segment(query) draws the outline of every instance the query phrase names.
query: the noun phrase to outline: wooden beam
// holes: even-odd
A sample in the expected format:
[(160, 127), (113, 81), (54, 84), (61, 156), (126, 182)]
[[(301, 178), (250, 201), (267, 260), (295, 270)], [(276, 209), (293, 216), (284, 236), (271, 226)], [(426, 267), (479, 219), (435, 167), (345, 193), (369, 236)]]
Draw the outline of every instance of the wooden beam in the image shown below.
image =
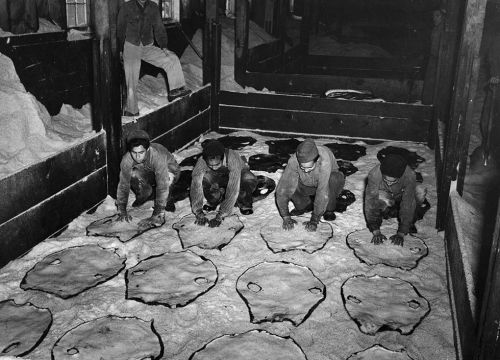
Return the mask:
[(473, 100), (476, 92), (479, 64), (479, 48), (481, 41), (486, 0), (468, 0), (465, 11), (458, 57), (458, 62), (454, 86), (455, 91), (453, 95), (450, 117), (450, 122), (447, 130), (443, 160), (442, 177), (440, 182), (438, 200), (438, 211), (436, 225), (437, 229), (442, 229), (447, 215), (449, 194), (452, 181), (457, 179), (457, 166), (460, 166), (460, 177), (457, 191), (461, 194), (463, 187), (463, 181), (467, 159), (472, 121)]
[(312, 8), (314, 1), (308, 0), (303, 0), (303, 11), (300, 29), (300, 44), (302, 51), (301, 57), (305, 59), (308, 55), (309, 49), (309, 41), (311, 25)]
[(119, 2), (118, 0), (96, 0), (92, 2), (91, 12), (92, 22), (95, 27), (95, 34), (96, 38), (99, 42), (99, 73), (97, 89), (101, 98), (98, 110), (100, 113), (99, 118), (102, 119), (107, 139), (107, 158), (108, 174), (107, 178), (108, 192), (111, 196), (115, 197), (119, 178), (121, 155), (121, 117), (120, 66), (119, 54), (116, 41), (116, 25)]
[(465, 233), (460, 216), (458, 194), (454, 193), (449, 201), (450, 212), (445, 224), (445, 248), (447, 256), (447, 263), (449, 270), (449, 283), (451, 302), (455, 316), (455, 337), (459, 339), (456, 342), (456, 350), (461, 353), (456, 359), (472, 359), (474, 350), (474, 339), (476, 328), (474, 319), (475, 315), (470, 296), (472, 290), (468, 287), (471, 285), (467, 283), (467, 275), (471, 276), (470, 274), (471, 268), (464, 265), (464, 252), (460, 242), (467, 241), (464, 239)]
[(246, 84), (246, 74), (248, 63), (249, 21), (249, 7), (248, 0), (235, 0), (236, 2), (235, 36), (235, 48), (234, 71), (234, 78), (237, 83), (244, 87)]
[(212, 67), (211, 92), (211, 98), (210, 105), (211, 103), (210, 122), (210, 129), (213, 131), (217, 131), (219, 127), (219, 97), (221, 78), (221, 24), (217, 22), (212, 22)]
[(203, 31), (203, 40), (202, 44), (203, 60), (203, 85), (208, 84), (212, 80), (213, 62), (212, 56), (213, 54), (213, 50), (211, 46), (213, 42), (212, 23), (214, 22), (218, 22), (218, 6), (219, 0), (205, 0), (205, 21)]

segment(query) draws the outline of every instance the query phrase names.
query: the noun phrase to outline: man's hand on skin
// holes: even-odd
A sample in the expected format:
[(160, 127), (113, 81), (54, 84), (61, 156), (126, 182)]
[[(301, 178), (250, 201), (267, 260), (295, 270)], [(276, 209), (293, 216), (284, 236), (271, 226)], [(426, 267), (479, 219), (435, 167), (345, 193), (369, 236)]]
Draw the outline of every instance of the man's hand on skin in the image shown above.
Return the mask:
[(213, 228), (214, 227), (219, 227), (221, 224), (223, 219), (222, 218), (218, 213), (216, 216), (216, 217), (208, 221), (208, 223), (209, 227)]
[(122, 222), (124, 221), (129, 222), (132, 220), (132, 216), (130, 216), (126, 211), (118, 214), (118, 216), (117, 221)]
[(199, 212), (201, 213), (196, 214), (196, 218), (195, 223), (196, 225), (203, 226), (208, 223), (208, 220), (203, 212)]
[(400, 232), (398, 232), (398, 233), (390, 237), (392, 244), (396, 245), (403, 246), (404, 240), (404, 234)]
[(138, 227), (140, 228), (144, 228), (154, 226), (160, 226), (163, 224), (164, 220), (164, 213), (160, 213), (160, 214), (153, 215), (150, 217), (142, 220), (138, 223)]
[(305, 226), (306, 231), (313, 232), (315, 232), (317, 229), (318, 223), (313, 221), (307, 221), (302, 224)]
[(289, 216), (285, 216), (284, 218), (283, 216), (283, 226), (282, 224), (283, 229), (288, 231), (293, 229), (295, 224), (297, 224), (297, 221), (296, 221)]
[(381, 244), (387, 239), (386, 236), (381, 233), (380, 230), (375, 230), (372, 232), (373, 236), (371, 242), (372, 243), (375, 245), (379, 245)]

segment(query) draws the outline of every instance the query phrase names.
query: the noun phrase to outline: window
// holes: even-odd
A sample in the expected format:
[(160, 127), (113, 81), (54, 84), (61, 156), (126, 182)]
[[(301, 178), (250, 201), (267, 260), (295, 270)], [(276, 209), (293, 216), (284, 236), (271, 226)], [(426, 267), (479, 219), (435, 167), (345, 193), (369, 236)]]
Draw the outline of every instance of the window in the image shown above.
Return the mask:
[(67, 28), (79, 27), (84, 27), (88, 25), (88, 0), (66, 0)]
[(163, 19), (173, 19), (177, 21), (181, 20), (180, 19), (180, 0), (160, 0), (159, 5), (161, 10), (161, 14)]

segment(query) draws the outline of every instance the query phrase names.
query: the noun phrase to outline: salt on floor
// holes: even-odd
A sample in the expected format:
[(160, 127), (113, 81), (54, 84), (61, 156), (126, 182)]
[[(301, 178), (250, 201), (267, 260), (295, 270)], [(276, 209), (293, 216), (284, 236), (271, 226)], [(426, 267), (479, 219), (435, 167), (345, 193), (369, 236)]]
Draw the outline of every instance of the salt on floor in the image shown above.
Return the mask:
[[(95, 243), (106, 248), (116, 248), (119, 254), (127, 257), (126, 268), (131, 268), (143, 259), (168, 252), (180, 252), (182, 248), (179, 238), (171, 225), (191, 212), (188, 198), (177, 203), (177, 212), (168, 215), (166, 224), (125, 243), (112, 238), (85, 236), (85, 229), (91, 222), (115, 213), (114, 200), (108, 197), (93, 214), (82, 213), (60, 236), (43, 241), (23, 257), (13, 261), (0, 270), (0, 300), (12, 298), (18, 303), (30, 302), (39, 307), (50, 308), (54, 319), (51, 329), (43, 341), (27, 358), (40, 360), (49, 359), (52, 346), (65, 332), (86, 321), (109, 315), (137, 317), (147, 321), (154, 319), (155, 327), (165, 344), (164, 359), (179, 360), (187, 359), (196, 351), (214, 339), (227, 334), (245, 333), (253, 329), (262, 329), (279, 336), (290, 336), (302, 349), (309, 360), (340, 360), (377, 344), (391, 350), (405, 349), (412, 359), (455, 359), (452, 320), (446, 281), (444, 240), (434, 229), (437, 198), (435, 183), (433, 152), (423, 144), (390, 141), (374, 145), (366, 145), (367, 154), (352, 163), (360, 170), (346, 178), (345, 188), (355, 193), (356, 201), (332, 223), (339, 228), (339, 234), (319, 251), (309, 254), (303, 251), (290, 251), (276, 254), (269, 250), (260, 235), (261, 226), (271, 214), (277, 214), (273, 195), (255, 204), (254, 215), (239, 216), (245, 227), (223, 250), (191, 248), (193, 252), (212, 261), (217, 268), (219, 278), (215, 287), (186, 306), (174, 309), (148, 305), (125, 298), (124, 272), (110, 280), (73, 298), (64, 300), (43, 292), (22, 290), (19, 285), (25, 273), (46, 255), (68, 247)], [(382, 265), (370, 266), (359, 261), (346, 243), (348, 233), (366, 228), (362, 210), (362, 203), (365, 180), (369, 170), (377, 163), (376, 153), (388, 145), (404, 147), (416, 152), (427, 160), (417, 168), (423, 175), (431, 208), (423, 220), (417, 223), (419, 234), (428, 246), (429, 254), (420, 261), (417, 267), (409, 271)], [(252, 324), (245, 304), (236, 291), (236, 283), (239, 276), (256, 264), (273, 261), (286, 261), (309, 268), (326, 286), (326, 297), (303, 323), (296, 327), (288, 322)], [(374, 335), (363, 334), (344, 309), (341, 294), (341, 285), (349, 278), (355, 275), (396, 277), (411, 283), (429, 302), (431, 311), (410, 335), (403, 335), (394, 331), (379, 332)], [(257, 153), (266, 153), (268, 148), (264, 141), (274, 139), (246, 132), (239, 132), (232, 135), (252, 136), (258, 139), (256, 143), (241, 150), (240, 154), (248, 157)], [(200, 144), (204, 139), (221, 136), (213, 132), (202, 137), (200, 141), (175, 155), (180, 160), (201, 150)], [(270, 173), (256, 171), (277, 181), (283, 172)], [(319, 139), (318, 144), (332, 143), (332, 139)]]

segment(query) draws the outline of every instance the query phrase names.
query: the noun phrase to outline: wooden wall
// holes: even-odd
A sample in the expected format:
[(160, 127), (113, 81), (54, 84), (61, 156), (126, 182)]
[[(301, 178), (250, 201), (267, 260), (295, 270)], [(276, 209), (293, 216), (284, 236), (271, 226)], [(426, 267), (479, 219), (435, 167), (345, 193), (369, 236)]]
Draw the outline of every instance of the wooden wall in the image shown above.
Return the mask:
[(53, 234), (78, 216), (81, 212), (90, 208), (106, 197), (106, 163), (105, 136), (101, 133), (95, 137), (34, 165), (0, 180), (0, 191), (2, 203), (8, 205), (0, 207), (0, 267), (4, 265), (10, 260), (20, 256), (42, 240)]
[(314, 97), (277, 94), (253, 93), (237, 93), (222, 91), (220, 98), (220, 128), (228, 130), (248, 129), (276, 134), (306, 134), (326, 136), (340, 136), (360, 138), (369, 138), (423, 142), (428, 140), (430, 120), (432, 119), (433, 107), (424, 105), (414, 105), (398, 103), (383, 103), (346, 100), (339, 100)]
[[(134, 123), (128, 123), (123, 126), (124, 139), (129, 131), (135, 129), (141, 129), (147, 131), (153, 142), (158, 142), (166, 147), (171, 151), (177, 150), (209, 130), (210, 112), (210, 93), (211, 87), (208, 85), (195, 91), (189, 96), (184, 97), (139, 118)], [(122, 143), (123, 153), (126, 145)]]
[(47, 107), (50, 114), (54, 115), (58, 113), (62, 104), (66, 103), (78, 108), (91, 101), (92, 83), (92, 40), (66, 41), (66, 32), (54, 32), (56, 33), (33, 34), (0, 38), (0, 52), (11, 58), (18, 74), (27, 91), (35, 95), (38, 100)]

